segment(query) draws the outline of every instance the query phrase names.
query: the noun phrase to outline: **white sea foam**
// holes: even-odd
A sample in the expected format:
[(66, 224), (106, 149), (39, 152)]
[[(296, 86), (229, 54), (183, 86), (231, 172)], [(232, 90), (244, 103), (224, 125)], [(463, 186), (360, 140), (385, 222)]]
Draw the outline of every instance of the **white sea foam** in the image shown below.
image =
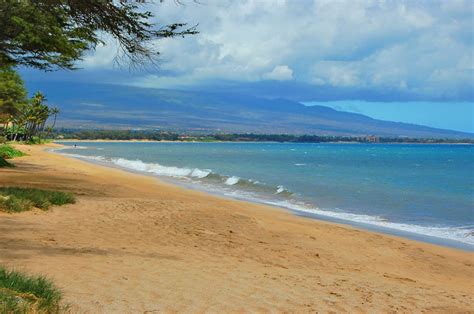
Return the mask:
[(150, 173), (161, 176), (174, 177), (180, 178), (181, 177), (188, 177), (203, 178), (210, 174), (211, 170), (207, 169), (203, 170), (196, 168), (193, 169), (189, 168), (182, 168), (170, 166), (164, 166), (157, 163), (146, 163), (140, 160), (132, 160), (121, 158), (113, 158), (109, 159), (102, 156), (91, 156), (68, 153), (61, 153), (64, 155), (70, 156), (76, 158), (102, 162), (111, 163), (122, 168), (141, 172)]
[(240, 179), (239, 177), (233, 176), (231, 177), (229, 177), (225, 182), (226, 185), (234, 185), (238, 183)]
[[(68, 153), (62, 153), (60, 154), (65, 155), (76, 158), (81, 159), (91, 160), (105, 162), (106, 160), (107, 159), (103, 156), (91, 156), (83, 155)], [(61, 149), (54, 149), (54, 151), (59, 150)]]
[(267, 204), (283, 207), (297, 211), (309, 213), (327, 217), (339, 219), (352, 222), (362, 223), (399, 231), (403, 231), (443, 239), (453, 240), (471, 245), (474, 245), (474, 237), (472, 233), (472, 229), (474, 226), (454, 227), (426, 226), (393, 222), (388, 221), (380, 217), (361, 214), (357, 214), (324, 210), (294, 203), (290, 201), (268, 201)]
[[(249, 193), (242, 190), (230, 190), (223, 193), (231, 197), (248, 199), (249, 200), (287, 208), (293, 210), (346, 221), (350, 222), (366, 224), (393, 230), (408, 232), (421, 235), (457, 241), (474, 246), (473, 226), (457, 227), (425, 226), (393, 222), (387, 221), (381, 217), (320, 209), (315, 207), (297, 203), (290, 200), (286, 201), (279, 201), (263, 199), (257, 194)], [(157, 163), (146, 163), (140, 160), (130, 160), (122, 158), (107, 158), (103, 156), (91, 156), (68, 153), (61, 153), (76, 158), (105, 163), (111, 163), (122, 168), (149, 173), (161, 176), (180, 178), (204, 178), (213, 172), (209, 169), (187, 168), (164, 166)], [(225, 185), (232, 186), (239, 182), (240, 178), (236, 176), (231, 176), (224, 181)], [(278, 186), (275, 194), (279, 194), (287, 190), (282, 185)], [(249, 181), (255, 184), (260, 183), (257, 181)], [(216, 189), (217, 194), (221, 192), (221, 189)], [(62, 148), (52, 150), (57, 151)]]
[(130, 160), (122, 158), (112, 158), (111, 161), (114, 164), (121, 167), (133, 170), (138, 171), (155, 174), (155, 175), (171, 177), (190, 177), (203, 178), (210, 174), (212, 170), (203, 170), (196, 168), (183, 168), (171, 166), (164, 166), (157, 163), (146, 163), (140, 160)]
[(283, 192), (287, 190), (281, 185), (280, 184), (277, 188), (276, 194), (282, 193)]
[(207, 169), (203, 170), (196, 168), (191, 172), (191, 175), (192, 177), (203, 178), (207, 177), (211, 172), (211, 170)]
[(298, 166), (304, 166), (307, 164), (303, 163), (296, 163), (293, 165)]

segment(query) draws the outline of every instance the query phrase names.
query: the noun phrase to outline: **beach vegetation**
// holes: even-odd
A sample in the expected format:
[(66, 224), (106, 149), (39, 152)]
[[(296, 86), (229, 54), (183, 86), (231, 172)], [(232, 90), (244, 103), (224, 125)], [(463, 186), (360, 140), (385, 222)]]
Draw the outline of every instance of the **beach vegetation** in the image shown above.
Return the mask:
[(426, 138), (392, 137), (362, 136), (341, 136), (319, 135), (270, 134), (244, 133), (180, 133), (158, 130), (129, 130), (79, 129), (59, 129), (52, 132), (52, 137), (57, 139), (84, 140), (140, 140), (163, 141), (200, 142), (277, 142), (300, 143), (330, 143), (335, 142), (368, 143), (463, 143), (474, 144), (474, 139)]
[(11, 168), (15, 166), (11, 163), (7, 161), (2, 157), (0, 157), (0, 168), (4, 168), (9, 167)]
[[(42, 143), (42, 139), (50, 135), (54, 127), (59, 112), (58, 108), (48, 106), (46, 102), (46, 97), (40, 92), (36, 92), (32, 98), (28, 100), (18, 102), (11, 106), (5, 106), (1, 105), (1, 98), (3, 97), (0, 93), (0, 115), (2, 119), (3, 126), (0, 131), (7, 140), (14, 141), (23, 141), (29, 144), (35, 144)], [(53, 125), (47, 125), (46, 123), (50, 117), (53, 117)]]
[(33, 136), (24, 143), (30, 145), (34, 145), (43, 144), (51, 142), (51, 140), (46, 138), (43, 138), (39, 136)]
[(40, 189), (30, 188), (8, 187), (0, 187), (0, 210), (7, 212), (19, 212), (31, 210), (34, 207), (44, 210), (48, 209), (53, 205), (61, 205), (75, 203), (75, 198), (73, 194), (68, 192), (44, 190)]
[(10, 168), (15, 166), (11, 163), (6, 160), (7, 159), (11, 159), (16, 157), (20, 157), (25, 155), (22, 151), (18, 150), (11, 146), (6, 144), (0, 144), (0, 168), (10, 167)]
[(30, 276), (16, 271), (8, 270), (0, 266), (0, 313), (59, 313), (62, 307), (61, 305), (62, 295), (59, 289), (55, 287), (51, 281), (42, 276)]
[(12, 158), (25, 156), (25, 153), (7, 144), (2, 144), (4, 145), (0, 145), (0, 157), (4, 158), (5, 159), (12, 159)]
[(17, 72), (11, 68), (7, 67), (0, 67), (0, 123), (6, 123), (8, 119), (9, 115), (12, 115), (16, 113), (19, 104), (25, 103), (27, 100), (27, 92), (24, 86), (23, 81)]

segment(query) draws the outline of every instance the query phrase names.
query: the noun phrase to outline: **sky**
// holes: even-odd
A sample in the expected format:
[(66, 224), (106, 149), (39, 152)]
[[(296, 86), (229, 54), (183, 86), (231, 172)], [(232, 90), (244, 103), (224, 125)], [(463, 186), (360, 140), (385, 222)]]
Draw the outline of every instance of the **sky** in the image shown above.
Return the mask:
[[(474, 133), (474, 103), (462, 102), (451, 103), (447, 104), (430, 102), (377, 102), (355, 101), (333, 101), (331, 102), (309, 102), (304, 105), (325, 105), (340, 111), (345, 111), (363, 114), (378, 119), (432, 126), (438, 128)], [(452, 106), (456, 106), (456, 110), (452, 110)]]
[[(62, 80), (123, 84), (152, 88), (167, 88), (238, 92), (264, 97), (287, 98), (305, 102), (360, 101), (357, 105), (345, 106), (346, 110), (354, 109), (374, 117), (474, 132), (473, 112), (474, 100), (474, 0), (364, 1), (354, 0), (340, 1), (318, 0), (217, 0), (181, 1), (183, 5), (170, 1), (156, 2), (148, 8), (155, 13), (155, 21), (159, 26), (181, 21), (198, 27), (199, 35), (157, 41), (161, 56), (159, 67), (130, 73), (127, 69), (119, 68), (114, 64), (115, 43), (105, 37), (107, 44), (87, 54), (77, 65), (83, 69), (74, 73), (63, 71), (45, 74), (30, 70), (22, 70), (25, 80)], [(428, 106), (427, 102), (437, 103)]]

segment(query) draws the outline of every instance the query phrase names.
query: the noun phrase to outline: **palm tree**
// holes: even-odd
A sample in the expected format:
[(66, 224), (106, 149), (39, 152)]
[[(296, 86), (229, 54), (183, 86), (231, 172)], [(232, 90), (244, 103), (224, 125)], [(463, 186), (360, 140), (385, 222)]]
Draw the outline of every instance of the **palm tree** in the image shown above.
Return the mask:
[(53, 107), (49, 112), (50, 115), (54, 115), (54, 118), (52, 126), (48, 127), (47, 130), (47, 136), (49, 137), (55, 126), (57, 118), (57, 116), (60, 112), (59, 108), (55, 107)]
[(26, 132), (27, 140), (29, 140), (34, 136), (43, 130), (46, 121), (50, 116), (49, 112), (50, 112), (49, 108), (44, 102), (46, 99), (44, 95), (40, 92), (36, 92), (32, 99), (30, 103), (27, 107), (24, 113), (26, 122)]
[(13, 141), (17, 140), (19, 134), (23, 134), (23, 140), (30, 140), (37, 135), (41, 137), (41, 134), (45, 132), (45, 125), (50, 116), (54, 115), (53, 125), (47, 128), (48, 135), (50, 134), (56, 123), (59, 112), (59, 108), (51, 108), (47, 105), (45, 96), (40, 92), (36, 92), (29, 102), (18, 106), (18, 112), (12, 119), (13, 124), (12, 128), (12, 132), (14, 132)]
[(57, 116), (60, 112), (59, 108), (55, 107), (50, 110), (50, 115), (54, 115), (54, 119), (52, 127), (54, 129), (56, 123), (57, 117)]

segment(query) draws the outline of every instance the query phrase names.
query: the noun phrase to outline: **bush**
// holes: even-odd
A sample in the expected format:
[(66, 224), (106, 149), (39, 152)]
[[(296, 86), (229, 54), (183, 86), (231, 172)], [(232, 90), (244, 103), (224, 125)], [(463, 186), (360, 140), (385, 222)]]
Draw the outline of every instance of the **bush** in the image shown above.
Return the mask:
[(43, 139), (37, 136), (32, 136), (30, 139), (25, 142), (25, 144), (31, 145), (35, 145), (49, 143), (52, 141), (49, 139)]
[(5, 159), (9, 159), (17, 157), (25, 156), (25, 153), (21, 152), (23, 151), (18, 150), (11, 146), (6, 144), (2, 144), (4, 145), (0, 145), (0, 157), (4, 158)]
[(61, 292), (48, 280), (43, 277), (36, 277), (28, 276), (18, 272), (12, 271), (8, 271), (4, 268), (0, 266), (0, 313), (58, 313), (60, 310), (60, 302), (62, 298)]
[(33, 206), (47, 211), (51, 205), (62, 205), (71, 203), (75, 203), (75, 198), (73, 194), (68, 192), (52, 191), (29, 188), (7, 187), (2, 187), (0, 190), (0, 210), (3, 210), (7, 212), (18, 212), (30, 210)]
[(23, 199), (12, 196), (0, 196), (0, 209), (4, 209), (8, 212), (20, 212), (30, 210), (33, 205), (33, 202), (27, 199)]
[(15, 166), (4, 159), (4, 158), (0, 156), (0, 168), (7, 167), (13, 167)]

